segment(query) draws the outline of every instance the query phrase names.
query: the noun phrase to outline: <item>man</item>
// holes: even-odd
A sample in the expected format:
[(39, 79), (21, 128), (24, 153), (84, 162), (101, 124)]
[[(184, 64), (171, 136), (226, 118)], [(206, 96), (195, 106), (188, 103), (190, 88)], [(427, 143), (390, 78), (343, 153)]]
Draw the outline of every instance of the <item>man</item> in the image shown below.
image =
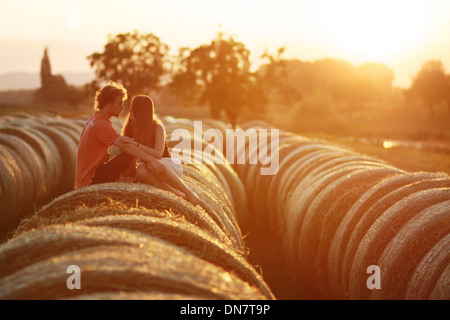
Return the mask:
[[(89, 119), (84, 128), (81, 135), (78, 148), (76, 170), (75, 183), (74, 188), (77, 189), (93, 184), (103, 183), (117, 181), (121, 174), (130, 167), (135, 157), (144, 162), (157, 173), (164, 173), (165, 169), (164, 165), (158, 160), (143, 151), (137, 145), (128, 142), (130, 138), (121, 136), (114, 128), (110, 120), (111, 117), (118, 117), (123, 109), (123, 104), (127, 97), (127, 91), (122, 85), (111, 82), (96, 92), (95, 101), (95, 112)], [(110, 159), (109, 148), (112, 144), (124, 151), (115, 157)]]

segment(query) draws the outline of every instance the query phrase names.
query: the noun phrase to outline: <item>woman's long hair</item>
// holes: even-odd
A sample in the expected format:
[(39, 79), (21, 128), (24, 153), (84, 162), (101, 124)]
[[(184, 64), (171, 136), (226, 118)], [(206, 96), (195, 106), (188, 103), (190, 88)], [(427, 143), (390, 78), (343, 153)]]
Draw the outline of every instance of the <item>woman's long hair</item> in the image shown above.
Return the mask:
[[(147, 96), (143, 95), (133, 96), (128, 117), (122, 131), (123, 135), (133, 138), (138, 141), (138, 142), (147, 146), (153, 148), (155, 143), (155, 129), (156, 121), (159, 121), (155, 118), (154, 111), (154, 104), (151, 98)], [(130, 115), (131, 113), (135, 114), (133, 120), (130, 119)]]
[[(132, 98), (128, 117), (122, 130), (122, 135), (133, 138), (141, 144), (145, 145), (151, 148), (154, 148), (155, 142), (155, 129), (156, 123), (163, 123), (155, 116), (153, 99), (145, 95), (137, 95)], [(164, 156), (170, 156), (170, 152), (168, 150), (167, 142), (165, 142)], [(129, 119), (132, 112), (134, 115), (133, 120)]]

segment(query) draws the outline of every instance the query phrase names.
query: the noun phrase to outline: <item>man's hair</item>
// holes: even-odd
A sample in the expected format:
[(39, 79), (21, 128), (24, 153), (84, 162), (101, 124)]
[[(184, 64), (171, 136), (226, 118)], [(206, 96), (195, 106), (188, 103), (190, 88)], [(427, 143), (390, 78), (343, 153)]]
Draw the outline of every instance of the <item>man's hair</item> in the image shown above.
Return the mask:
[(127, 99), (127, 90), (120, 84), (110, 81), (109, 83), (97, 91), (95, 97), (95, 103), (94, 108), (97, 110), (102, 110), (105, 105), (114, 101), (118, 96), (122, 97), (123, 101)]

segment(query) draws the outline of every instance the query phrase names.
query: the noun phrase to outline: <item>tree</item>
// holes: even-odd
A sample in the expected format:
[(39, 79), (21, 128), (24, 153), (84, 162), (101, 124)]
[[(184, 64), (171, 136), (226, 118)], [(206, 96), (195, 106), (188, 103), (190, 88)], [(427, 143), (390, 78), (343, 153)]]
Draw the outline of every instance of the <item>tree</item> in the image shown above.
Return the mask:
[(277, 51), (277, 55), (275, 56), (270, 54), (266, 51), (260, 58), (268, 60), (268, 63), (260, 67), (260, 68), (257, 72), (257, 82), (259, 87), (267, 94), (273, 92), (277, 93), (281, 100), (281, 103), (291, 106), (293, 102), (298, 101), (302, 99), (302, 95), (298, 89), (291, 84), (294, 82), (290, 81), (287, 61), (281, 58), (281, 57), (285, 50), (285, 47), (280, 47)]
[(162, 43), (158, 37), (151, 33), (141, 34), (136, 31), (129, 33), (123, 33), (115, 35), (108, 35), (108, 42), (104, 47), (104, 51), (100, 53), (96, 52), (87, 57), (92, 68), (94, 68), (97, 82), (107, 81), (111, 80), (120, 83), (125, 86), (129, 93), (130, 98), (136, 94), (145, 94), (160, 87), (162, 77), (165, 75), (166, 71), (165, 63), (167, 62), (166, 57), (169, 50), (168, 45)]
[(225, 39), (224, 34), (219, 32), (216, 38), (209, 44), (202, 45), (192, 50), (188, 48), (181, 49), (179, 53), (179, 64), (178, 69), (170, 85), (173, 92), (180, 96), (186, 97), (190, 99), (198, 99), (198, 103), (209, 103), (211, 116), (219, 119), (223, 110), (233, 126), (234, 126), (242, 109), (246, 107), (257, 107), (263, 100), (259, 94), (255, 76), (250, 70), (249, 51), (243, 43), (235, 41), (232, 36)]
[(435, 60), (426, 62), (423, 64), (421, 69), (413, 80), (408, 92), (409, 97), (410, 95), (421, 98), (430, 109), (430, 115), (434, 117), (434, 106), (441, 101), (449, 101), (450, 85), (448, 77), (446, 76), (444, 68), (441, 61)]

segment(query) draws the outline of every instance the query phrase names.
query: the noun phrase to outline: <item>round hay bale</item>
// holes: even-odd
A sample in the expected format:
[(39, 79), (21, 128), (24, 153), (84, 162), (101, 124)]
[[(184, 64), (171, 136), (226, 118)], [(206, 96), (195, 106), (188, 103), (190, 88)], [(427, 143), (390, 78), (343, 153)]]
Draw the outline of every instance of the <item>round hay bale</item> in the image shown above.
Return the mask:
[(125, 215), (119, 216), (110, 216), (83, 220), (78, 223), (90, 226), (104, 226), (121, 229), (130, 230), (134, 232), (139, 232), (162, 239), (188, 251), (202, 259), (222, 267), (226, 271), (231, 272), (239, 277), (243, 280), (260, 289), (267, 298), (273, 299), (274, 297), (270, 290), (259, 274), (254, 270), (242, 256), (207, 233), (191, 224), (181, 221), (174, 221), (168, 219), (138, 215), (129, 216)]
[(83, 128), (80, 128), (79, 126), (68, 120), (64, 121), (52, 123), (51, 122), (51, 127), (63, 132), (68, 136), (78, 145), (81, 134)]
[(348, 297), (348, 292), (344, 292), (341, 274), (345, 251), (352, 232), (356, 225), (359, 221), (374, 203), (388, 194), (401, 187), (425, 179), (429, 179), (438, 176), (434, 174), (421, 172), (418, 173), (404, 172), (391, 176), (387, 177), (364, 193), (346, 214), (340, 223), (332, 240), (328, 255), (328, 278), (331, 282), (330, 287), (333, 297), (337, 299), (344, 297)]
[[(125, 232), (110, 228), (96, 228), (71, 223), (64, 225), (55, 225), (45, 226), (23, 233), (0, 246), (0, 278), (3, 278), (17, 271), (37, 262), (51, 258), (58, 255), (93, 247), (102, 246), (127, 245), (138, 247), (142, 244), (149, 241), (147, 237), (135, 232)], [(91, 212), (95, 210), (95, 208), (91, 208)]]
[(216, 198), (212, 193), (205, 189), (205, 186), (200, 182), (188, 176), (187, 175), (184, 179), (188, 187), (196, 193), (202, 202), (202, 207), (206, 210), (207, 214), (211, 217), (221, 230), (222, 230), (228, 235), (236, 249), (242, 252), (245, 252), (245, 245), (242, 238), (242, 235), (235, 216), (234, 211), (227, 210), (227, 207), (233, 209), (228, 199), (228, 205), (223, 206), (221, 199)]
[[(191, 137), (183, 137), (183, 143), (181, 146), (177, 146), (182, 142), (178, 141), (167, 140), (168, 146), (170, 151), (172, 155), (182, 159), (184, 163), (193, 164), (200, 164), (204, 162), (204, 155), (207, 159), (211, 159), (207, 155), (202, 152), (210, 145), (208, 143), (195, 136)], [(223, 159), (223, 156), (219, 150), (215, 149), (216, 154), (218, 159)], [(186, 144), (186, 141), (189, 142), (190, 148), (184, 149), (184, 144)], [(196, 149), (198, 144), (200, 146), (201, 150)]]
[(173, 193), (165, 191), (143, 184), (111, 183), (93, 185), (75, 190), (65, 194), (55, 199), (50, 203), (43, 207), (34, 215), (29, 218), (22, 220), (14, 235), (15, 237), (22, 232), (42, 226), (51, 224), (78, 221), (92, 216), (92, 211), (86, 210), (86, 208), (103, 205), (108, 209), (102, 210), (97, 214), (101, 215), (114, 214), (136, 212), (147, 213), (144, 209), (154, 209), (158, 211), (169, 212), (177, 216), (182, 216), (189, 222), (207, 231), (224, 243), (228, 241), (231, 246), (231, 241), (219, 227), (215, 221), (199, 206), (194, 207), (191, 203), (174, 195)]
[(17, 190), (18, 185), (17, 178), (17, 166), (15, 162), (13, 162), (13, 156), (6, 146), (0, 145), (0, 184), (2, 192), (1, 193), (2, 197), (0, 203), (1, 203), (0, 214), (0, 230), (7, 228), (18, 218), (18, 211), (17, 204), (21, 204), (22, 199), (19, 199), (24, 196), (21, 189)]
[[(5, 197), (3, 202), (2, 215), (7, 216), (5, 220), (13, 219), (10, 221), (15, 221), (30, 210), (34, 202), (34, 182), (33, 177), (25, 162), (22, 159), (15, 150), (5, 145), (0, 145), (0, 162), (3, 162), (5, 171), (0, 176), (2, 181), (0, 182)], [(8, 185), (8, 181), (13, 184)]]
[(423, 191), (420, 191), (398, 201), (383, 213), (371, 226), (360, 243), (354, 257), (350, 273), (349, 289), (350, 299), (369, 299), (370, 293), (365, 284), (367, 276), (366, 271), (367, 267), (371, 265), (378, 265), (382, 254), (389, 243), (407, 222), (422, 210), (435, 204), (450, 200), (450, 188), (436, 188)]
[(248, 207), (246, 190), (245, 189), (242, 182), (236, 173), (229, 164), (216, 164), (215, 166), (222, 174), (225, 179), (231, 193), (231, 198), (233, 202), (233, 205), (235, 209), (235, 212), (240, 223), (241, 224), (243, 218), (247, 213)]
[(34, 128), (48, 136), (56, 145), (61, 158), (62, 168), (62, 173), (56, 187), (55, 191), (58, 195), (69, 191), (73, 189), (74, 183), (75, 174), (76, 166), (76, 160), (78, 144), (66, 134), (62, 131), (51, 127), (45, 126), (36, 125)]
[(448, 264), (446, 268), (437, 281), (435, 286), (429, 297), (430, 300), (443, 300), (447, 301), (450, 300), (450, 264)]
[[(268, 166), (262, 164), (262, 160), (259, 156), (264, 156), (268, 153), (272, 154), (277, 153), (279, 159), (283, 159), (285, 155), (295, 148), (295, 144), (304, 143), (304, 140), (296, 136), (282, 132), (278, 135), (278, 142), (273, 145), (270, 144), (270, 153), (267, 144), (268, 140), (271, 139), (271, 133), (266, 135), (265, 139), (263, 141), (259, 131), (252, 129), (248, 130), (254, 130), (256, 139), (245, 139), (241, 139), (237, 142), (234, 163), (234, 168), (242, 180), (247, 188), (253, 188), (254, 183), (252, 179), (259, 176), (262, 168)], [(244, 161), (244, 165), (240, 164), (238, 161), (242, 154), (245, 155)], [(261, 154), (261, 148), (266, 148), (266, 154)]]
[[(204, 164), (215, 177), (216, 178), (218, 183), (222, 188), (225, 193), (231, 201), (231, 202), (235, 202), (233, 200), (233, 195), (227, 180), (222, 172), (223, 171), (218, 168), (218, 165), (214, 164)], [(226, 164), (223, 165), (226, 166)]]
[(60, 176), (61, 167), (60, 156), (55, 145), (47, 136), (36, 130), (30, 127), (26, 128), (16, 128), (8, 126), (9, 127), (0, 128), (0, 132), (6, 133), (10, 135), (14, 135), (27, 143), (37, 152), (44, 162), (45, 166), (45, 170), (44, 171), (46, 178), (43, 182), (45, 185), (46, 194), (45, 201), (56, 188), (57, 177), (58, 173)]
[[(249, 156), (252, 149), (254, 150), (257, 146), (258, 142), (257, 136), (257, 130), (249, 129), (249, 132), (245, 132), (250, 135), (256, 139), (247, 138), (243, 139), (233, 139), (237, 143), (233, 143), (234, 149), (234, 159), (228, 159), (228, 161), (232, 161), (234, 169), (243, 182), (247, 189), (245, 177), (246, 179), (245, 171), (252, 165), (249, 160)], [(244, 154), (244, 157), (240, 156)]]
[(57, 145), (48, 135), (37, 129), (33, 127), (28, 127), (27, 131), (34, 136), (39, 138), (40, 142), (39, 147), (42, 147), (42, 151), (44, 155), (43, 158), (47, 168), (48, 179), (51, 184), (49, 189), (51, 193), (49, 197), (52, 197), (58, 189), (63, 173), (63, 165), (61, 155)]
[(342, 280), (343, 292), (350, 292), (349, 289), (350, 277), (352, 265), (358, 249), (361, 244), (363, 238), (365, 237), (369, 230), (383, 214), (393, 206), (399, 203), (404, 203), (404, 199), (406, 199), (417, 192), (430, 189), (437, 188), (449, 187), (449, 179), (424, 179), (401, 187), (383, 197), (374, 203), (361, 217), (352, 231), (346, 247), (342, 262), (342, 270), (341, 274)]
[(32, 189), (31, 193), (28, 195), (33, 203), (35, 203), (40, 199), (44, 197), (48, 192), (46, 189), (46, 183), (45, 166), (43, 160), (35, 150), (23, 140), (15, 136), (2, 133), (0, 133), (0, 143), (9, 147), (15, 151), (17, 155), (22, 159), (26, 166), (21, 169), (25, 176), (28, 171), (31, 176), (31, 179), (26, 179)]
[[(417, 266), (407, 285), (406, 292), (404, 298), (406, 300), (425, 300), (429, 298), (439, 278), (443, 273), (445, 269), (450, 263), (450, 234), (448, 234), (439, 241), (435, 245), (426, 255)], [(446, 297), (448, 301), (450, 297)]]
[(212, 296), (207, 296), (183, 294), (170, 293), (160, 292), (126, 292), (121, 291), (117, 292), (106, 292), (89, 294), (83, 295), (79, 295), (72, 298), (64, 299), (65, 300), (96, 300), (94, 301), (103, 300), (115, 300), (119, 301), (124, 300), (128, 301), (133, 300), (143, 300), (147, 301), (160, 300), (175, 300), (179, 301), (184, 300), (193, 300), (191, 301), (200, 300), (212, 300)]
[(204, 186), (204, 191), (210, 193), (220, 204), (229, 214), (235, 216), (235, 215), (230, 196), (222, 186), (221, 183), (209, 168), (209, 167), (203, 164), (198, 164), (196, 165), (185, 165), (183, 169), (183, 179), (186, 181), (188, 177), (193, 179), (200, 183)]
[(303, 274), (309, 274), (308, 279), (321, 290), (322, 294), (327, 294), (328, 290), (328, 281), (326, 272), (327, 256), (329, 245), (336, 228), (343, 216), (365, 191), (385, 177), (400, 172), (391, 168), (375, 168), (364, 168), (349, 173), (331, 182), (316, 195), (310, 204), (305, 214), (300, 232), (293, 241), (297, 244), (298, 256), (301, 262), (298, 266)]
[(379, 268), (384, 271), (381, 274), (381, 283), (383, 284), (379, 290), (372, 290), (371, 299), (382, 300), (396, 300), (403, 299), (409, 282), (414, 271), (420, 262), (426, 255), (441, 239), (450, 234), (450, 201), (444, 201), (427, 208), (419, 213), (404, 225), (398, 233), (387, 246), (379, 260)]
[[(289, 195), (301, 181), (304, 176), (300, 173), (302, 172), (306, 175), (307, 171), (303, 171), (302, 169), (309, 164), (309, 159), (318, 153), (327, 152), (325, 151), (330, 149), (326, 146), (315, 151), (314, 152), (315, 146), (311, 149), (307, 146), (300, 146), (296, 152), (291, 152), (291, 154), (285, 157), (280, 163), (280, 168), (278, 174), (269, 183), (269, 188), (266, 188), (267, 194), (261, 194), (262, 197), (270, 198), (275, 200), (266, 206), (266, 210), (271, 213), (271, 216), (280, 218), (281, 212), (284, 212), (284, 204), (288, 201)], [(289, 187), (286, 185), (288, 184), (286, 180), (291, 178), (296, 178), (296, 183), (291, 182)], [(280, 223), (272, 218), (270, 224), (275, 227)], [(297, 171), (295, 175), (291, 172), (294, 170)], [(313, 164), (318, 165), (318, 161)]]
[[(356, 172), (340, 179), (342, 183), (336, 182), (329, 186), (330, 189), (327, 195), (323, 190), (323, 203), (315, 202), (318, 204), (314, 214), (308, 222), (306, 217), (303, 228), (309, 225), (308, 231), (310, 237), (313, 241), (313, 246), (316, 247), (316, 253), (308, 248), (310, 253), (314, 258), (315, 272), (318, 276), (317, 286), (321, 287), (324, 296), (330, 296), (330, 285), (327, 272), (328, 262), (328, 254), (331, 243), (335, 233), (340, 223), (350, 209), (361, 196), (369, 189), (385, 178), (399, 173), (401, 171), (390, 168), (377, 168)], [(317, 231), (318, 241), (314, 233), (314, 229)]]
[(274, 127), (269, 123), (265, 121), (261, 120), (251, 120), (245, 122), (238, 126), (244, 130), (246, 130), (252, 128), (270, 129)]
[(318, 166), (332, 160), (343, 156), (341, 151), (338, 150), (334, 151), (327, 151), (326, 149), (314, 152), (294, 162), (288, 167), (283, 172), (279, 179), (270, 185), (271, 192), (277, 201), (271, 208), (271, 212), (274, 212), (278, 216), (280, 216), (284, 209), (284, 205), (289, 199), (290, 195), (297, 185), (301, 183), (305, 176), (306, 176)]
[(251, 168), (253, 169), (247, 177), (247, 184), (249, 188), (248, 191), (253, 193), (249, 194), (253, 200), (251, 206), (255, 212), (260, 212), (263, 220), (265, 220), (264, 216), (267, 215), (268, 207), (265, 200), (268, 199), (268, 187), (274, 179), (281, 175), (288, 160), (285, 158), (293, 157), (293, 154), (297, 153), (299, 149), (302, 149), (306, 141), (297, 138), (292, 136), (286, 136), (279, 139), (279, 145), (277, 150), (271, 150), (274, 152), (278, 152), (278, 169), (276, 173), (271, 175), (262, 175), (261, 172), (263, 166), (261, 162)]
[[(161, 291), (166, 293), (170, 293), (206, 296), (215, 299), (267, 299), (258, 289), (251, 286), (234, 275), (171, 244), (154, 238), (149, 244), (143, 242), (141, 247), (119, 246), (110, 246), (89, 248), (52, 257), (19, 270), (15, 273), (0, 280), (0, 299), (62, 299), (72, 297), (76, 295), (116, 291), (131, 292)], [(82, 273), (82, 290), (67, 290), (65, 284), (68, 278), (67, 267), (74, 264), (78, 265)]]
[[(381, 164), (364, 161), (359, 161), (350, 157), (347, 161), (324, 170), (318, 169), (310, 172), (305, 178), (292, 192), (285, 207), (286, 211), (280, 220), (280, 231), (285, 233), (284, 240), (289, 249), (289, 254), (295, 262), (296, 261), (298, 252), (297, 248), (298, 240), (297, 236), (302, 228), (305, 215), (315, 197), (325, 188), (334, 181), (346, 175), (356, 171), (369, 169), (378, 167), (383, 168)], [(329, 162), (336, 162), (335, 159)]]

